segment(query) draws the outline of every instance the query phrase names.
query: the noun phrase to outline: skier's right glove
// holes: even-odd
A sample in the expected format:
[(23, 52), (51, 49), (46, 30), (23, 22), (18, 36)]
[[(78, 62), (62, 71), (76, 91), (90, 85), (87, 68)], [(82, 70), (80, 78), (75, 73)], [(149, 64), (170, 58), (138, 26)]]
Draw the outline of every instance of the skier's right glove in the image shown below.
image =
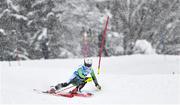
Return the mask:
[(101, 90), (101, 86), (98, 84), (96, 84), (96, 87), (100, 90)]

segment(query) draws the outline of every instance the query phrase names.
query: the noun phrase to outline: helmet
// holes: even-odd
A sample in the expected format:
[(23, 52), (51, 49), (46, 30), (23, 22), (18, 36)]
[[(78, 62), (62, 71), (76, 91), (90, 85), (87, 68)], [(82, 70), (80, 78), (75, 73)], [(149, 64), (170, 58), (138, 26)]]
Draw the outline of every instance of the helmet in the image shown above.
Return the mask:
[(89, 67), (93, 66), (92, 65), (92, 59), (90, 58), (85, 58), (84, 61), (84, 66)]

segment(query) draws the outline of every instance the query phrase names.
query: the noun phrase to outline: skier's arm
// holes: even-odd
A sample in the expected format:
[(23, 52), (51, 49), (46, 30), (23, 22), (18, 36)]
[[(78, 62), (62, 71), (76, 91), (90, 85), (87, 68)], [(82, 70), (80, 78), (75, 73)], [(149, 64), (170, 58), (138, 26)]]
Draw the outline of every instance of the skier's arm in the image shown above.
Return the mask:
[(95, 84), (95, 86), (99, 86), (97, 79), (95, 75), (94, 70), (92, 70), (91, 75), (92, 78)]

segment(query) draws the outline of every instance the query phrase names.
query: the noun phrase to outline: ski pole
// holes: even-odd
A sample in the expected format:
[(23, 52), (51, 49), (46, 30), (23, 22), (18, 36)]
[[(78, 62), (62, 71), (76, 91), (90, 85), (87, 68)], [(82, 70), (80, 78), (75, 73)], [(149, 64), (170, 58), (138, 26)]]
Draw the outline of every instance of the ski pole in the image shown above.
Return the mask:
[(105, 44), (105, 40), (107, 27), (109, 19), (109, 17), (108, 15), (106, 22), (105, 28), (102, 36), (102, 40), (99, 53), (99, 58), (98, 71), (98, 76), (100, 73), (100, 65), (102, 52)]
[[(56, 93), (61, 92), (67, 90), (76, 86), (73, 86), (75, 85), (71, 86), (59, 91)], [(90, 76), (86, 81), (87, 82), (91, 82), (93, 80)]]
[(64, 89), (57, 92), (58, 93), (69, 89), (74, 87), (76, 86), (72, 86), (68, 87)]

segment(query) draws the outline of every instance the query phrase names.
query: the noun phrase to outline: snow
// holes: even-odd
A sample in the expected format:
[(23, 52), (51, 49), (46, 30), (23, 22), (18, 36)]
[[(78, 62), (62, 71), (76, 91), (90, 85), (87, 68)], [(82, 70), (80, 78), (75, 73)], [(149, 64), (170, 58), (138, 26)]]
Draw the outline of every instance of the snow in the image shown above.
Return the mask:
[(0, 87), (0, 105), (2, 102), (2, 98), (3, 100), (2, 95), (2, 72), (3, 68), (2, 70), (2, 64), (0, 62), (0, 84), (1, 82)]
[(42, 40), (43, 38), (47, 38), (47, 28), (43, 28), (42, 31), (43, 32), (39, 35), (38, 40)]
[(172, 25), (174, 24), (170, 23), (168, 24), (167, 24), (166, 28), (169, 29), (174, 26)]
[(106, 0), (96, 0), (94, 1), (101, 2), (108, 1)]
[(31, 20), (27, 22), (27, 25), (30, 26), (33, 22), (33, 20)]
[(37, 0), (36, 3), (33, 4), (32, 7), (33, 8), (36, 6), (40, 4), (42, 4), (47, 0)]
[(109, 37), (116, 37), (123, 38), (123, 33), (113, 32), (111, 32), (106, 35)]
[[(38, 60), (10, 62), (0, 62), (1, 83), (0, 85), (1, 89), (0, 93), (0, 103), (5, 104), (79, 104), (142, 104), (180, 104), (178, 98), (180, 94), (179, 86), (180, 84), (180, 56), (149, 55), (134, 55), (130, 56), (124, 56), (116, 57), (102, 58), (100, 75), (96, 75), (99, 83), (102, 87), (102, 91), (97, 91), (93, 83), (88, 83), (83, 89), (83, 91), (89, 91), (95, 94), (90, 98), (80, 98), (76, 97), (69, 99), (70, 98), (52, 96), (48, 95), (40, 94), (33, 92), (33, 88), (45, 90), (49, 88), (49, 86), (55, 85), (58, 83), (63, 82), (69, 79), (75, 68), (79, 65), (83, 63), (83, 59), (70, 59), (42, 60)], [(93, 58), (93, 67), (95, 68), (95, 72), (97, 73), (98, 62), (98, 58)]]
[[(28, 19), (27, 17), (22, 15), (16, 14), (10, 14), (11, 16), (17, 18), (15, 19), (21, 20), (21, 19), (25, 21), (29, 20)], [(9, 9), (5, 9), (0, 15), (0, 19), (5, 13), (10, 13), (11, 11)]]
[(12, 12), (8, 9), (6, 9), (1, 13), (0, 14), (0, 18), (2, 18), (3, 17), (5, 13), (9, 13)]
[(16, 14), (12, 14), (10, 15), (16, 18), (16, 19), (21, 20), (21, 19), (25, 21), (29, 20), (28, 19), (28, 18), (22, 15)]
[(105, 13), (108, 17), (109, 15), (109, 18), (112, 18), (113, 16), (110, 11), (111, 10), (105, 9)]
[(5, 31), (3, 31), (5, 30), (0, 28), (0, 33), (3, 33), (1, 34), (6, 35)]
[(9, 8), (11, 8), (17, 12), (19, 12), (19, 6), (15, 5), (12, 0), (7, 0), (7, 5), (8, 3)]
[(73, 57), (73, 54), (66, 49), (62, 48), (60, 48), (61, 52), (58, 56), (62, 58)]
[(134, 53), (138, 53), (149, 54), (155, 54), (155, 49), (153, 49), (151, 45), (148, 41), (144, 40), (137, 40), (135, 44), (133, 49)]
[(48, 17), (56, 15), (52, 12), (51, 12), (47, 14), (47, 18)]

